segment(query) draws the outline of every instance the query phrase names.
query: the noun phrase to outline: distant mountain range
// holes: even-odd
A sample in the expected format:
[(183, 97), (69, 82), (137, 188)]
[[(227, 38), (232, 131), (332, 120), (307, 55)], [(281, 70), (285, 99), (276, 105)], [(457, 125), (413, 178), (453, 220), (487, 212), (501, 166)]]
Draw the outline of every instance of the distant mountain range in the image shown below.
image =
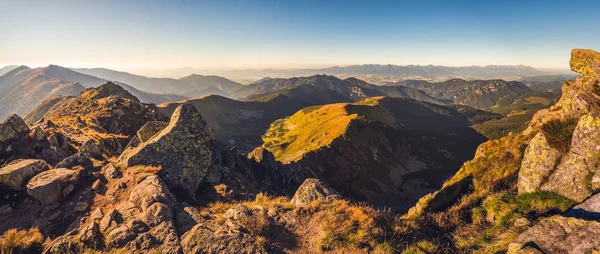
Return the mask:
[[(0, 118), (4, 118), (10, 114), (17, 114), (24, 115), (34, 108), (41, 102), (48, 98), (59, 95), (68, 96), (73, 96), (78, 94), (87, 88), (99, 86), (107, 82), (107, 80), (77, 72), (70, 69), (55, 65), (50, 65), (43, 68), (37, 68), (33, 69), (26, 66), (20, 66), (11, 70), (0, 77)], [(141, 101), (147, 103), (160, 103), (185, 99), (186, 97), (178, 95), (160, 94), (144, 92), (124, 83), (117, 83), (135, 96)]]
[(315, 75), (308, 77), (298, 77), (286, 79), (281, 78), (271, 79), (265, 79), (243, 87), (232, 94), (233, 98), (257, 99), (262, 94), (267, 94), (299, 86), (309, 85), (326, 89), (336, 92), (343, 96), (349, 100), (356, 101), (364, 98), (376, 96), (393, 96), (410, 98), (435, 103), (441, 103), (438, 100), (415, 88), (401, 87), (386, 87), (373, 85), (361, 80), (353, 78), (341, 79), (333, 76), (323, 75)]
[(179, 76), (187, 75), (192, 72), (201, 73), (210, 73), (216, 75), (223, 76), (235, 80), (258, 80), (265, 77), (280, 78), (288, 78), (302, 76), (310, 76), (319, 74), (332, 75), (340, 78), (355, 77), (371, 83), (378, 84), (386, 82), (395, 82), (408, 79), (419, 79), (435, 81), (442, 81), (455, 78), (460, 78), (468, 80), (481, 79), (495, 79), (516, 80), (522, 77), (549, 74), (529, 66), (519, 65), (496, 65), (456, 67), (429, 65), (408, 65), (404, 66), (400, 65), (365, 64), (363, 65), (337, 66), (324, 68), (306, 69), (254, 69), (232, 70), (196, 70), (188, 68), (173, 71), (169, 73), (163, 72), (163, 74)]
[[(178, 94), (189, 98), (193, 98), (214, 93), (214, 92), (228, 94), (243, 86), (238, 83), (219, 76), (206, 76), (194, 74), (179, 79), (165, 78), (154, 78), (136, 75), (125, 72), (116, 71), (104, 68), (82, 69), (73, 68), (75, 71), (112, 81), (116, 81), (127, 84), (141, 90), (156, 93)], [(206, 90), (204, 94), (200, 93), (204, 90)], [(215, 90), (221, 90), (221, 92)]]

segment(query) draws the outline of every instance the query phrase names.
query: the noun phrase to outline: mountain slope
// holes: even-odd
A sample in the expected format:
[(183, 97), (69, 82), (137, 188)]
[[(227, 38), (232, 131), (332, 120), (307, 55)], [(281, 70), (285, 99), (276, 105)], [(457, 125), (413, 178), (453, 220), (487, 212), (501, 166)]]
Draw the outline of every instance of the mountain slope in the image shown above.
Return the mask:
[(452, 174), (475, 151), (475, 147), (486, 139), (469, 127), (469, 119), (474, 114), (465, 115), (453, 108), (403, 98), (373, 97), (351, 104), (343, 103), (309, 107), (301, 110), (289, 117), (275, 121), (263, 137), (264, 142), (263, 147), (271, 152), (278, 161), (296, 167), (310, 177), (322, 179), (346, 196), (376, 205), (386, 205), (397, 211), (405, 210), (416, 202), (416, 197), (441, 184), (448, 174)]
[[(18, 67), (0, 77), (0, 117), (5, 117), (11, 114), (15, 114), (25, 115), (41, 102), (48, 98), (59, 95), (72, 96), (77, 95), (86, 88), (98, 86), (108, 82), (102, 79), (73, 71), (69, 69), (54, 65), (50, 65), (43, 68), (38, 68), (32, 69), (25, 66)], [(185, 99), (186, 97), (174, 95), (146, 93), (126, 84), (119, 84), (144, 102), (155, 103), (160, 103)]]
[(519, 96), (531, 90), (523, 84), (515, 81), (493, 80), (480, 80), (468, 81), (460, 79), (454, 79), (437, 83), (424, 82), (420, 80), (416, 81), (410, 80), (393, 83), (397, 85), (416, 88), (425, 92), (431, 96), (438, 99), (457, 104), (461, 104), (479, 108), (489, 108), (501, 103), (511, 103)]
[(298, 77), (287, 79), (265, 79), (243, 87), (235, 92), (232, 96), (245, 99), (255, 97), (261, 94), (272, 93), (280, 90), (302, 85), (310, 85), (331, 90), (340, 94), (354, 101), (369, 97), (378, 96), (396, 96), (417, 99), (429, 102), (438, 103), (437, 100), (418, 90), (410, 88), (389, 88), (377, 86), (368, 83), (354, 78), (350, 78), (342, 80), (333, 76), (321, 75), (317, 75), (309, 77)]
[(0, 68), (0, 76), (1, 76), (19, 67), (18, 65), (10, 65), (8, 66), (7, 66)]
[(214, 76), (205, 76), (193, 74), (189, 76), (180, 79), (162, 78), (153, 78), (132, 74), (125, 72), (121, 72), (103, 68), (97, 68), (87, 69), (79, 68), (75, 71), (102, 78), (106, 80), (116, 81), (130, 85), (144, 91), (155, 93), (178, 94), (183, 95), (189, 98), (194, 98), (194, 95), (188, 95), (189, 92), (211, 88), (217, 88), (228, 93), (232, 92), (240, 88), (241, 84), (232, 81), (222, 77)]
[(447, 246), (452, 252), (511, 253), (591, 253), (600, 247), (599, 239), (587, 237), (590, 231), (598, 228), (598, 184), (599, 174), (596, 170), (600, 153), (596, 145), (600, 138), (600, 119), (598, 119), (600, 96), (597, 91), (600, 77), (600, 53), (590, 50), (573, 49), (570, 63), (572, 70), (584, 75), (573, 81), (567, 81), (563, 86), (562, 96), (555, 106), (537, 112), (525, 131), (481, 144), (473, 159), (467, 163), (437, 191), (424, 197), (400, 221), (400, 227), (410, 227), (400, 237), (416, 246), (422, 240), (433, 246)]
[(260, 137), (274, 120), (287, 116), (308, 105), (306, 102), (292, 98), (283, 96), (260, 102), (254, 102), (238, 101), (215, 95), (211, 95), (177, 102), (166, 103), (158, 105), (159, 110), (164, 114), (168, 116), (180, 105), (187, 103), (194, 105), (199, 112), (215, 132), (217, 140), (227, 144), (231, 144), (236, 146), (240, 152), (247, 153), (262, 143)]

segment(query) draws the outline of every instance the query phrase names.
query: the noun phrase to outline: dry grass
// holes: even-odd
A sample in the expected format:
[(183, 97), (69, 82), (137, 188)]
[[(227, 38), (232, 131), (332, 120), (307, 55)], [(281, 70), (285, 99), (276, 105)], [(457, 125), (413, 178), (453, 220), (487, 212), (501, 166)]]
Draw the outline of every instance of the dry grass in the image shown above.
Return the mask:
[(37, 228), (31, 228), (27, 230), (19, 230), (13, 228), (5, 232), (0, 238), (0, 249), (3, 254), (22, 253), (26, 253), (38, 251), (41, 251), (44, 238)]

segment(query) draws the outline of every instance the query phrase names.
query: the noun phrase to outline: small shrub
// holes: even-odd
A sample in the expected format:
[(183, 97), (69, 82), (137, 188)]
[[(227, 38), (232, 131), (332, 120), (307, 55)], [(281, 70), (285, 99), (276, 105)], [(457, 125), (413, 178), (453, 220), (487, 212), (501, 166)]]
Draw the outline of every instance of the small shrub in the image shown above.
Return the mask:
[(13, 228), (5, 232), (0, 238), (0, 249), (2, 254), (25, 253), (34, 252), (38, 251), (41, 252), (42, 246), (44, 239), (42, 235), (37, 228), (31, 228), (27, 230), (19, 230)]
[(578, 119), (574, 118), (570, 118), (563, 121), (556, 119), (550, 121), (543, 125), (541, 129), (544, 135), (550, 146), (558, 150), (564, 154), (568, 153), (570, 146), (573, 133), (577, 125)]

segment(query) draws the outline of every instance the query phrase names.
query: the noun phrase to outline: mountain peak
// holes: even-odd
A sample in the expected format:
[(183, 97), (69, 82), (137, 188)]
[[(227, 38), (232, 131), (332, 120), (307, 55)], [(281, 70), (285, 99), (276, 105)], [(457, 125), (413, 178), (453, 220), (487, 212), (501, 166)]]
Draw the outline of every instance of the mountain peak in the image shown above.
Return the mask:
[(106, 97), (115, 96), (123, 98), (130, 99), (137, 102), (140, 102), (137, 97), (136, 97), (122, 87), (110, 81), (100, 86), (95, 88), (90, 88), (83, 92), (81, 96), (83, 97), (87, 97), (95, 99), (106, 98)]

